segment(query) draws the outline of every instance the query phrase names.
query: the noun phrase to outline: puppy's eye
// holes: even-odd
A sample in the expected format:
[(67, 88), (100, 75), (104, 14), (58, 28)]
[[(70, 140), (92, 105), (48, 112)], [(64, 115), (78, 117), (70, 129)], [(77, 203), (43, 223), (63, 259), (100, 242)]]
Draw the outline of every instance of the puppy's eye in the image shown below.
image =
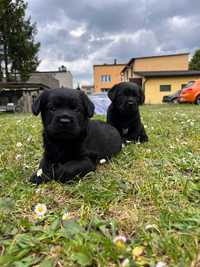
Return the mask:
[(75, 112), (80, 112), (81, 108), (80, 110), (80, 106), (79, 108), (78, 106), (73, 109)]
[(57, 109), (55, 107), (51, 106), (50, 108), (49, 106), (49, 110), (53, 112)]
[(76, 106), (76, 109), (75, 109), (78, 113), (81, 109), (80, 106)]
[(75, 111), (79, 111), (80, 109), (80, 107), (76, 104), (71, 104), (70, 107), (71, 110)]

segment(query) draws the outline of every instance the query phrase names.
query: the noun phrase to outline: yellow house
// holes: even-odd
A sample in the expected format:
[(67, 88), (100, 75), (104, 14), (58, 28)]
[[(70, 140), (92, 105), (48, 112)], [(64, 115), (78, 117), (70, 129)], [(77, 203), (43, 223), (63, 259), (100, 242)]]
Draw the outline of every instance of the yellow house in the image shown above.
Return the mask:
[(193, 81), (199, 79), (200, 79), (200, 71), (190, 71), (186, 70), (188, 71), (163, 71), (143, 72), (139, 72), (135, 73), (142, 78), (143, 82), (143, 89), (145, 93), (145, 103), (148, 104), (158, 104), (162, 103), (163, 96), (171, 94), (184, 87), (189, 81)]
[(121, 75), (123, 81), (130, 81), (135, 82), (142, 86), (145, 93), (145, 104), (158, 104), (162, 103), (163, 96), (171, 94), (184, 87), (189, 81), (193, 80), (200, 79), (200, 71), (188, 71), (189, 53), (181, 53), (179, 54), (166, 55), (145, 57), (132, 58), (123, 69)]
[(115, 61), (114, 64), (110, 64), (96, 65), (93, 66), (94, 82), (94, 93), (105, 92), (109, 90), (113, 85), (122, 81), (121, 74), (122, 69), (124, 68), (126, 64), (117, 64), (115, 59)]

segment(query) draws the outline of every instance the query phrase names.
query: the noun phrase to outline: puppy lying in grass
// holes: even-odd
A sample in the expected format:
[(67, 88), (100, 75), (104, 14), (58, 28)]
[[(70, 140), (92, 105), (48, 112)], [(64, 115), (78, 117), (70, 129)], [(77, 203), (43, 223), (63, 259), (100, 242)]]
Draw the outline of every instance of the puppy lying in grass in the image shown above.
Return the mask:
[(31, 176), (31, 182), (38, 184), (42, 182), (54, 179), (64, 182), (71, 180), (76, 176), (83, 176), (96, 169), (96, 165), (100, 159), (109, 159), (114, 155), (120, 152), (122, 144), (121, 138), (117, 130), (112, 126), (100, 121), (90, 120), (94, 113), (94, 105), (84, 93), (77, 90), (65, 88), (61, 88), (57, 89), (52, 89), (44, 91), (36, 100), (32, 107), (33, 114), (36, 115), (41, 114), (43, 126), (43, 134), (44, 154), (39, 166), (39, 170)]
[(108, 96), (112, 102), (108, 108), (107, 115), (107, 122), (118, 130), (122, 138), (125, 143), (129, 141), (140, 142), (148, 142), (148, 137), (146, 133), (140, 117), (139, 106), (144, 103), (144, 94), (140, 87), (137, 84), (129, 82), (122, 82), (115, 85), (108, 91)]

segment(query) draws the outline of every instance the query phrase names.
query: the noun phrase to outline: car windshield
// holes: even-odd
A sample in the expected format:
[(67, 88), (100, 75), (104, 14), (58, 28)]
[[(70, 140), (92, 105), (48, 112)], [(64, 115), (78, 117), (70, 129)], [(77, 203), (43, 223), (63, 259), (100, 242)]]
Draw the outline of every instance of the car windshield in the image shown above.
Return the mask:
[(194, 81), (190, 81), (186, 84), (186, 86), (182, 87), (184, 88), (182, 89), (187, 88), (191, 86), (196, 82)]

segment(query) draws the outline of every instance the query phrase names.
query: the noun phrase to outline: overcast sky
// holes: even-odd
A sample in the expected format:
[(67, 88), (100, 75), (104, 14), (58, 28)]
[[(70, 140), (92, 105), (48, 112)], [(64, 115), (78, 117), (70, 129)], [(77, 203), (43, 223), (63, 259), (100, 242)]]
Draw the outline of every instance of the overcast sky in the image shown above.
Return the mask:
[(112, 63), (116, 57), (118, 63), (125, 63), (132, 57), (172, 53), (183, 52), (188, 52), (193, 53), (196, 49), (200, 47), (200, 0), (92, 0), (28, 0), (28, 13), (32, 18), (32, 22), (36, 22), (38, 31), (37, 38), (41, 43), (40, 55), (41, 63), (38, 70), (57, 70), (59, 66), (64, 65), (71, 71), (75, 79), (76, 84), (78, 80), (82, 84), (92, 84), (93, 64)]

